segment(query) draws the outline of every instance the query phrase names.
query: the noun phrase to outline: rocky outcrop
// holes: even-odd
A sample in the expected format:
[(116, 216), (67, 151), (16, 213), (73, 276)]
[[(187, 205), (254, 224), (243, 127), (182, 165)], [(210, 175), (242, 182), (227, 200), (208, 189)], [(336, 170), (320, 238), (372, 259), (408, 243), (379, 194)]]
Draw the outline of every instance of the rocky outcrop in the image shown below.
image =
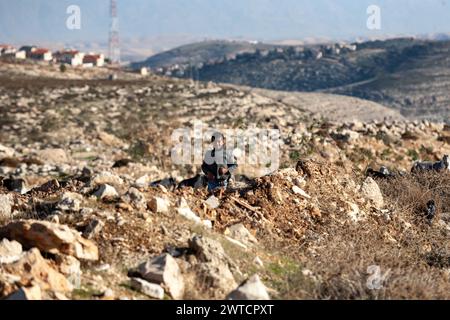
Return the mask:
[(143, 279), (155, 284), (161, 284), (165, 287), (167, 291), (172, 297), (174, 299), (178, 300), (183, 298), (185, 287), (184, 279), (182, 275), (179, 267), (175, 259), (167, 254), (165, 254), (149, 260), (141, 264), (136, 270)]
[(7, 238), (21, 243), (24, 247), (31, 248), (35, 247), (45, 252), (56, 254), (60, 253), (70, 255), (82, 260), (98, 260), (98, 248), (92, 241), (85, 239), (77, 232), (66, 226), (43, 221), (27, 220), (23, 220), (10, 223), (0, 229), (0, 238)]
[(11, 264), (3, 265), (3, 270), (7, 273), (18, 277), (17, 283), (25, 287), (35, 284), (39, 286), (42, 291), (57, 292), (65, 294), (69, 293), (73, 290), (73, 286), (69, 282), (64, 276), (52, 267), (53, 266), (43, 258), (38, 249), (34, 248), (24, 254), (20, 260)]
[(232, 300), (270, 300), (270, 297), (265, 286), (261, 281), (258, 275), (254, 275), (247, 280), (242, 284), (235, 290), (228, 295), (227, 299)]
[(364, 182), (361, 187), (361, 192), (364, 197), (371, 201), (372, 201), (376, 208), (381, 209), (384, 207), (384, 199), (380, 189), (377, 183), (370, 177), (368, 177)]

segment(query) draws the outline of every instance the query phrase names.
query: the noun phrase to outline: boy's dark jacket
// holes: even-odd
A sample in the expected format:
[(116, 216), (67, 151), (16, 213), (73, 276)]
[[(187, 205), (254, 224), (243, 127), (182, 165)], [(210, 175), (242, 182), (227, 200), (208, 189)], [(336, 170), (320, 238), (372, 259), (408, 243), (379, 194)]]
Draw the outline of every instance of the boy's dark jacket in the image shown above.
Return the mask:
[[(238, 166), (235, 158), (232, 152), (227, 152), (223, 149), (214, 149), (206, 152), (202, 166), (202, 170), (207, 176), (209, 172), (213, 175), (216, 180), (220, 181), (224, 181), (229, 180), (234, 172)], [(227, 168), (228, 172), (224, 175), (220, 175), (219, 170), (221, 168)]]

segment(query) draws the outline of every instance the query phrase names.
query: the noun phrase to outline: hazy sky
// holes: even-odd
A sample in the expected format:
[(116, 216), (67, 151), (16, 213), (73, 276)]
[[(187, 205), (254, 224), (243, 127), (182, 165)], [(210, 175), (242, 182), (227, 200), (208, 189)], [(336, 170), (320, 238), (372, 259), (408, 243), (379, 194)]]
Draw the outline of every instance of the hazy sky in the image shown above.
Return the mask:
[[(219, 38), (236, 37), (261, 40), (314, 38), (323, 37), (338, 39), (345, 39), (361, 36), (450, 32), (450, 0), (265, 0), (118, 0), (121, 36), (127, 38), (187, 35), (197, 37), (215, 37)], [(41, 41), (104, 41), (108, 38), (109, 12), (109, 0), (0, 0), (0, 42)], [(367, 17), (366, 10), (370, 4), (380, 5), (382, 22), (380, 31), (369, 31), (366, 26)], [(81, 7), (81, 30), (67, 30), (66, 25), (67, 16), (66, 9), (71, 3)]]

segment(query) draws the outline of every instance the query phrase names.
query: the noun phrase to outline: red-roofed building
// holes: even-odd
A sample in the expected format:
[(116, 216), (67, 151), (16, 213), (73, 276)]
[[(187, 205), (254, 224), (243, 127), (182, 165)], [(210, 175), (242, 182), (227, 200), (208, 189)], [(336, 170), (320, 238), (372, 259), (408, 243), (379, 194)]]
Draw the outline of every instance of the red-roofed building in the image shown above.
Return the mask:
[(51, 61), (53, 58), (52, 52), (50, 50), (43, 48), (38, 48), (29, 53), (29, 57), (32, 59), (46, 61)]
[(8, 54), (12, 54), (16, 52), (16, 48), (10, 45), (2, 44), (0, 44), (0, 56), (6, 55)]
[(105, 58), (103, 54), (89, 54), (85, 55), (83, 60), (83, 64), (88, 65), (90, 65), (100, 67), (104, 66)]
[(2, 44), (0, 46), (0, 57), (18, 59), (26, 59), (26, 52), (22, 50), (19, 50), (19, 51), (14, 47), (10, 45)]
[(83, 64), (83, 59), (85, 55), (85, 54), (80, 52), (76, 50), (65, 50), (67, 51), (56, 52), (55, 57), (58, 62), (68, 64), (74, 66), (78, 66)]

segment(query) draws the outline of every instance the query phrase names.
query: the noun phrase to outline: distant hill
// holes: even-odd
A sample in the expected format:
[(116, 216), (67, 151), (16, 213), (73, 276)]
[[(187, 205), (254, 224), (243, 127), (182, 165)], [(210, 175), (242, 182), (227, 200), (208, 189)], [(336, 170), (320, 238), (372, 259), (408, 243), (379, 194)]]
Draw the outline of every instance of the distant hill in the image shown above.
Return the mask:
[(257, 50), (267, 50), (276, 48), (281, 46), (245, 41), (219, 40), (208, 40), (206, 41), (185, 45), (184, 45), (174, 49), (154, 55), (143, 62), (135, 63), (131, 65), (133, 68), (148, 67), (153, 69), (162, 68), (167, 68), (176, 65), (189, 65), (193, 66), (202, 64), (215, 63), (239, 54), (253, 52)]
[[(281, 91), (326, 92), (357, 97), (377, 102), (400, 111), (403, 116), (442, 120), (450, 118), (450, 42), (423, 40), (411, 38), (399, 38), (395, 39), (372, 41), (350, 45), (281, 46), (263, 45), (257, 47), (208, 42), (186, 46), (155, 56), (146, 61), (148, 66), (169, 66), (172, 61), (178, 64), (188, 61), (203, 62), (195, 71), (187, 70), (186, 65), (162, 71), (167, 74), (183, 78), (194, 78), (201, 81), (211, 81)], [(239, 50), (245, 51), (234, 56), (209, 62), (204, 62)]]

